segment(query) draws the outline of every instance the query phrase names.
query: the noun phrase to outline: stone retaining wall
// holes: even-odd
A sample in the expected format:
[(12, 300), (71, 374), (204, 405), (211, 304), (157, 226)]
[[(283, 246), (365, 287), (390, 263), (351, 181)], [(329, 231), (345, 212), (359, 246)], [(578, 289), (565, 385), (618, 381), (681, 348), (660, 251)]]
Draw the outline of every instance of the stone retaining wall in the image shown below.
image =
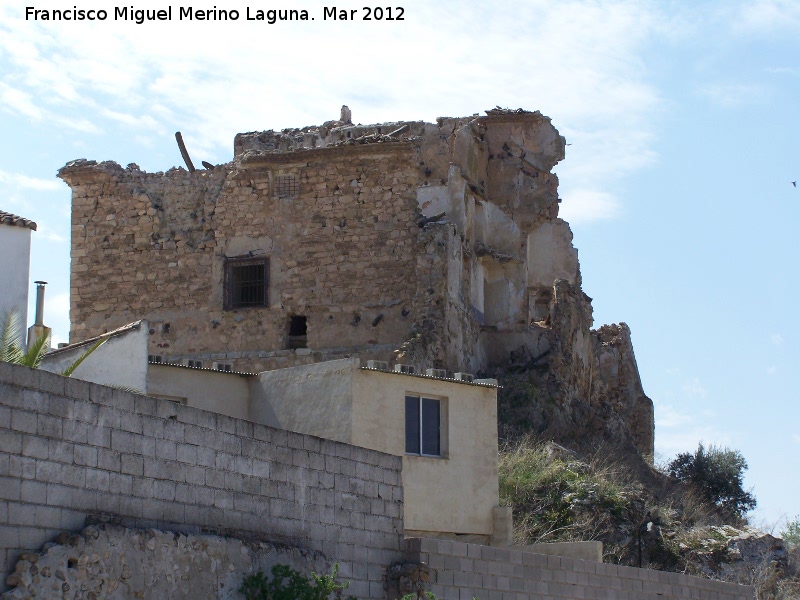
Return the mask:
[(548, 600), (581, 598), (603, 600), (661, 600), (680, 599), (729, 600), (754, 600), (755, 594), (751, 587), (709, 580), (673, 573), (579, 560), (564, 557), (540, 555), (517, 550), (432, 539), (409, 539), (407, 543), (407, 560), (414, 563), (421, 562), (429, 565), (433, 592), (440, 600), (470, 600), (474, 597), (480, 600)]
[(278, 542), (322, 553), (327, 560), (340, 563), (340, 577), (353, 580), (351, 592), (360, 598), (383, 598), (383, 568), (403, 555), (401, 458), (357, 447), (258, 425), (253, 423), (23, 367), (0, 363), (0, 589), (5, 589), (5, 579), (22, 551), (36, 551), (64, 530), (79, 531), (89, 513), (113, 514), (119, 523), (131, 527), (149, 527), (189, 533), (212, 532)]

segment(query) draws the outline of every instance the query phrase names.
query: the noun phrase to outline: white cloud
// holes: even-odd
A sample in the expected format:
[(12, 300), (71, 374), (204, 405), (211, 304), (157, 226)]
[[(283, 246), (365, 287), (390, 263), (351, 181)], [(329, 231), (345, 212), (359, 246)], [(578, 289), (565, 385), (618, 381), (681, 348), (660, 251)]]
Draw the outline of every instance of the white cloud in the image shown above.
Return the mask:
[(708, 394), (707, 390), (703, 386), (698, 378), (696, 376), (690, 380), (685, 381), (682, 387), (684, 393), (688, 399), (695, 400), (701, 400), (706, 398)]
[(42, 238), (48, 241), (59, 243), (65, 242), (69, 240), (68, 234), (65, 236), (58, 232), (53, 230), (50, 225), (41, 221), (37, 221), (37, 231), (36, 240)]
[(748, 0), (740, 3), (738, 13), (734, 21), (734, 29), (740, 32), (747, 33), (768, 34), (776, 32), (785, 32), (795, 34), (800, 28), (800, 4), (794, 0)]
[(778, 333), (775, 333), (771, 334), (770, 339), (771, 343), (776, 346), (780, 346), (784, 344), (784, 339), (782, 335)]
[(711, 102), (724, 108), (738, 108), (768, 103), (770, 96), (770, 92), (766, 87), (756, 84), (734, 83), (712, 83), (705, 86), (700, 90), (700, 94), (708, 98)]
[(578, 223), (613, 218), (620, 214), (620, 203), (617, 197), (612, 194), (596, 190), (588, 190), (584, 189), (571, 192), (563, 195), (563, 201), (559, 213), (560, 217), (571, 223)]
[(793, 434), (792, 437), (792, 442), (798, 444), (800, 444), (800, 434)]
[(64, 184), (57, 180), (49, 180), (31, 177), (20, 173), (13, 173), (0, 170), (0, 184), (4, 184), (21, 189), (28, 189), (40, 191), (55, 191), (64, 192)]
[(710, 425), (703, 425), (695, 424), (690, 426), (679, 428), (675, 430), (657, 431), (656, 440), (656, 448), (659, 453), (666, 456), (671, 456), (681, 452), (693, 452), (701, 441), (707, 446), (714, 445), (729, 448), (732, 444), (732, 436)]
[(772, 365), (773, 366), (769, 366), (766, 370), (766, 372), (769, 376), (773, 376), (776, 374), (778, 370), (776, 366)]
[[(7, 8), (0, 23), (0, 52), (5, 51), (5, 73), (0, 76), (0, 94), (10, 96), (5, 108), (21, 117), (99, 136), (104, 132), (145, 140), (181, 130), (193, 156), (217, 162), (230, 158), (231, 141), (235, 132), (308, 125), (337, 117), (340, 104), (350, 105), (357, 123), (419, 118), (431, 120), (445, 112), (457, 117), (499, 105), (537, 109), (556, 118), (554, 124), (565, 132), (573, 146), (559, 176), (570, 177), (564, 212), (577, 220), (611, 219), (620, 214), (619, 199), (607, 192), (622, 176), (653, 162), (654, 120), (662, 104), (640, 56), (641, 47), (668, 30), (657, 6), (632, 0), (607, 0), (595, 2), (533, 0), (520, 4), (502, 0), (491, 7), (448, 0), (434, 4), (411, 0), (406, 5), (406, 22), (379, 26), (374, 23), (281, 23), (271, 26), (240, 21), (233, 23), (71, 23), (69, 27), (21, 21), (21, 9)], [(335, 52), (320, 52), (321, 38), (335, 45)], [(136, 8), (161, 7), (158, 3), (145, 0)], [(321, 4), (308, 3), (310, 13), (321, 13)], [(480, 35), (469, 34), (480, 23)]]
[(655, 403), (655, 419), (656, 427), (662, 428), (667, 428), (681, 426), (689, 424), (693, 422), (694, 418), (693, 414), (680, 412), (673, 405), (666, 405), (659, 403)]

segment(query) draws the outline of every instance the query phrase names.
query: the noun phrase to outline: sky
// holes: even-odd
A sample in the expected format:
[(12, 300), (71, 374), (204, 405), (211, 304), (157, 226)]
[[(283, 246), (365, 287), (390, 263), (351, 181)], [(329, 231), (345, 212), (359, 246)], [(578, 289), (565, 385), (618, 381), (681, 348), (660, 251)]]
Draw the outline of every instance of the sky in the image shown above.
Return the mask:
[[(55, 174), (68, 161), (80, 158), (138, 164), (145, 171), (163, 171), (183, 164), (173, 134), (180, 130), (195, 163), (231, 161), (235, 133), (311, 125), (338, 118), (342, 103), (351, 107), (354, 122), (371, 123), (471, 115), (498, 106), (542, 111), (568, 140), (566, 159), (554, 168), (560, 179), (561, 216), (570, 222), (580, 257), (584, 290), (593, 300), (595, 325), (624, 321), (630, 326), (644, 389), (655, 405), (657, 461), (666, 461), (703, 443), (738, 449), (750, 464), (744, 481), (759, 500), (751, 521), (777, 533), (786, 519), (800, 515), (800, 357), (797, 313), (800, 205), (800, 161), (800, 3), (796, 0), (658, 2), (629, 0), (402, 1), (392, 6), (394, 20), (368, 20), (362, 3), (336, 4), (337, 9), (355, 10), (355, 20), (324, 19), (324, 4), (309, 0), (253, 4), (249, 9), (307, 10), (309, 21), (247, 21), (247, 0), (197, 4), (84, 2), (39, 2), (34, 9), (108, 10), (106, 21), (26, 20), (26, 2), (0, 0), (0, 208), (38, 222), (32, 241), (31, 280), (47, 280), (45, 319), (57, 342), (68, 340), (70, 190)], [(114, 8), (173, 9), (170, 21), (114, 20)], [(239, 10), (239, 20), (179, 20), (180, 7)]]

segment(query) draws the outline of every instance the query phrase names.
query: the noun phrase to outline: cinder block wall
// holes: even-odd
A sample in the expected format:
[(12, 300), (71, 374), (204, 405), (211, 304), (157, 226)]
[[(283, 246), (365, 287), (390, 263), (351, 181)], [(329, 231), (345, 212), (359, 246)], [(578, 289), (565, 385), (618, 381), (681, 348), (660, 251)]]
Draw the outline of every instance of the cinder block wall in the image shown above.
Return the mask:
[(123, 525), (193, 532), (210, 531), (253, 536), (319, 551), (340, 564), (340, 576), (353, 582), (349, 591), (360, 598), (383, 598), (382, 576), (385, 566), (403, 557), (401, 458), (311, 436), (291, 433), (172, 403), (63, 377), (42, 371), (0, 363), (0, 592), (21, 551), (37, 550), (63, 530), (80, 530), (88, 513), (105, 513), (119, 517)]
[(432, 577), (432, 591), (441, 600), (470, 600), (474, 597), (480, 600), (552, 600), (560, 599), (653, 600), (688, 599), (721, 600), (753, 600), (755, 596), (753, 588), (673, 573), (627, 567), (560, 557), (535, 554), (517, 550), (463, 543), (446, 540), (410, 539), (407, 543), (407, 561), (427, 563), (434, 573)]

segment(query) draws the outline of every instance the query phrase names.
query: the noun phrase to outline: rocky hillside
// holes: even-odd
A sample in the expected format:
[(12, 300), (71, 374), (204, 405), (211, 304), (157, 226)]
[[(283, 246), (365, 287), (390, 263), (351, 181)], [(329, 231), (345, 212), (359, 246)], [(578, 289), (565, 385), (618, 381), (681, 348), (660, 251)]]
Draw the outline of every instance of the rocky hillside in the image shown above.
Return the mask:
[[(684, 573), (750, 585), (756, 587), (758, 600), (800, 598), (800, 549), (789, 549), (781, 539), (748, 526), (745, 521), (723, 514), (715, 505), (702, 501), (699, 494), (687, 486), (661, 473), (629, 448), (614, 447), (598, 438), (576, 435), (574, 439), (583, 439), (579, 452), (533, 434), (519, 435), (522, 426), (517, 409), (511, 423), (507, 422), (509, 411), (503, 416), (507, 438), (500, 460), (500, 483), (501, 501), (514, 507), (515, 541), (520, 544), (562, 541), (599, 540), (604, 543), (604, 561)], [(546, 404), (529, 408), (544, 419), (552, 410)], [(508, 437), (509, 430), (517, 433)]]

